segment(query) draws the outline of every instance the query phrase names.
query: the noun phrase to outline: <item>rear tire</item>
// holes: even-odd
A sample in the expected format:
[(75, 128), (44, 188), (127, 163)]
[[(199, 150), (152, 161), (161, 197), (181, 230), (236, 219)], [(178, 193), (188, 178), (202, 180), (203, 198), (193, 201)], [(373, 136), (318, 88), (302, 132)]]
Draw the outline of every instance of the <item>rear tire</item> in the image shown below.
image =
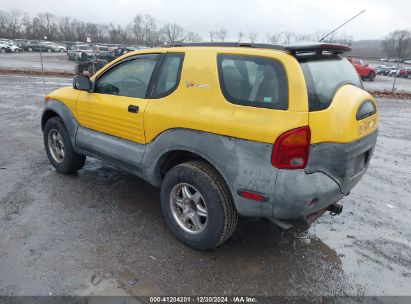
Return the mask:
[(4, 54), (5, 52), (6, 54), (6, 49), (5, 48), (1, 48), (0, 51), (0, 53)]
[[(238, 215), (228, 187), (223, 179), (217, 171), (210, 165), (204, 162), (198, 161), (191, 161), (176, 166), (167, 172), (161, 187), (161, 201), (163, 213), (167, 224), (180, 241), (191, 247), (202, 250), (214, 248), (226, 241), (232, 234), (235, 230), (238, 219)], [(185, 195), (183, 189), (189, 189), (189, 195)], [(200, 202), (203, 207), (199, 207)], [(196, 225), (196, 222), (201, 224)]]
[(26, 50), (28, 50), (28, 52), (32, 52), (34, 50), (30, 47)]
[(86, 160), (85, 156), (76, 153), (73, 148), (71, 142), (68, 132), (63, 122), (60, 117), (55, 116), (49, 119), (46, 123), (43, 131), (44, 143), (47, 155), (51, 163), (58, 172), (67, 174), (74, 173), (79, 170), (84, 166)]

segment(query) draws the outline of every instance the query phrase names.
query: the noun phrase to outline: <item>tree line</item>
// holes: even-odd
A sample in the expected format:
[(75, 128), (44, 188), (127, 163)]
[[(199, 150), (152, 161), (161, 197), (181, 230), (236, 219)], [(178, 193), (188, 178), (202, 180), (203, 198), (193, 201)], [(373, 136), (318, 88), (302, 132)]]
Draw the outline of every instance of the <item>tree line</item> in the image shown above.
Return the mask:
[[(287, 44), (318, 41), (327, 34), (323, 32), (307, 33), (293, 33), (288, 31), (272, 33), (262, 35), (256, 32), (245, 32), (231, 33), (225, 28), (209, 31), (208, 37), (203, 37), (198, 33), (186, 30), (178, 24), (168, 23), (160, 26), (153, 16), (145, 14), (138, 14), (125, 26), (113, 23), (100, 23), (84, 22), (68, 16), (60, 17), (48, 12), (40, 13), (33, 16), (18, 10), (5, 11), (0, 9), (0, 38), (7, 38), (14, 39), (21, 38), (33, 40), (42, 39), (46, 36), (49, 41), (86, 41), (88, 37), (95, 43), (131, 44), (151, 46), (181, 42), (193, 43), (202, 41), (223, 42), (228, 40), (239, 42), (282, 44)], [(411, 32), (407, 30), (399, 30), (391, 33), (383, 40), (382, 47), (388, 57), (397, 58), (403, 58), (411, 55)], [(352, 36), (343, 34), (338, 36), (334, 34), (326, 38), (326, 42), (340, 43), (350, 45), (352, 44)]]
[[(42, 39), (46, 36), (48, 40), (57, 41), (86, 41), (88, 37), (94, 42), (120, 44), (134, 44), (152, 46), (160, 45), (165, 43), (169, 44), (177, 42), (189, 42), (193, 43), (202, 41), (223, 42), (227, 40), (230, 34), (227, 29), (211, 30), (208, 37), (203, 37), (198, 33), (186, 30), (178, 24), (170, 23), (160, 26), (152, 15), (138, 14), (125, 26), (113, 23), (100, 23), (84, 22), (68, 16), (60, 17), (48, 12), (40, 13), (34, 16), (30, 16), (26, 13), (18, 10), (6, 11), (0, 9), (0, 38), (7, 38), (14, 39), (21, 38), (33, 40)], [(242, 42), (257, 42), (277, 44), (287, 44), (306, 41), (317, 41), (325, 34), (319, 32), (315, 33), (299, 34), (289, 32), (271, 33), (264, 35), (254, 32), (241, 32), (231, 35), (231, 40)], [(339, 42), (351, 45), (352, 37), (344, 35), (340, 37), (332, 36), (327, 41)]]

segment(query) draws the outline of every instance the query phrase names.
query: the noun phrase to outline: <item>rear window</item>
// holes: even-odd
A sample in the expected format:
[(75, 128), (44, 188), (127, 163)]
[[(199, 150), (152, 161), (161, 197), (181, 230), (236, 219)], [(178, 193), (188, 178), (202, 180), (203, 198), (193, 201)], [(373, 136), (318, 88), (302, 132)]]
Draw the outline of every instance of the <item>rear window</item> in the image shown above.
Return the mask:
[(218, 55), (218, 65), (220, 82), (222, 91), (226, 99), (231, 103), (248, 106), (284, 110), (288, 108), (288, 84), (285, 70), (282, 64), (278, 61), (274, 59), (250, 56), (238, 55), (221, 55)]
[(89, 50), (93, 49), (89, 46), (85, 45), (81, 45), (77, 47), (81, 50)]
[(326, 109), (330, 104), (336, 92), (342, 85), (351, 84), (363, 88), (362, 83), (353, 65), (346, 59), (336, 55), (310, 55), (302, 56), (302, 55), (298, 58), (302, 67), (307, 85), (309, 100), (309, 111), (316, 111)]

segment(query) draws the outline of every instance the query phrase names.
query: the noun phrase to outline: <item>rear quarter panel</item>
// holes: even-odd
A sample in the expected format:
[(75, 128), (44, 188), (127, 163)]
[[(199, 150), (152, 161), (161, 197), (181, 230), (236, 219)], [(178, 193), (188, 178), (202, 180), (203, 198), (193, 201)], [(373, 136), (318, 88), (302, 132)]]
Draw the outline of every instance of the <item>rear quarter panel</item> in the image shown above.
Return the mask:
[(378, 127), (378, 113), (360, 121), (357, 121), (356, 116), (358, 110), (362, 103), (367, 100), (375, 101), (373, 97), (367, 92), (353, 85), (343, 85), (337, 92), (328, 108), (320, 111), (310, 112), (309, 117), (309, 123), (311, 130), (311, 144), (324, 142), (343, 143), (348, 143), (363, 137), (375, 131)]

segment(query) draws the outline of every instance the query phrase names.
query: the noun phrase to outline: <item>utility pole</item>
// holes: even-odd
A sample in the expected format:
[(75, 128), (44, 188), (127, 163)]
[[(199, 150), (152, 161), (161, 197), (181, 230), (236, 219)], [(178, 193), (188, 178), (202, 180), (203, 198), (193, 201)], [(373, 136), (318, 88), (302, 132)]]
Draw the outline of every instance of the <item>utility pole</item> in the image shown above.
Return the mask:
[[(43, 79), (43, 83), (45, 86), (45, 81), (44, 68), (43, 64), (42, 49), (41, 41), (40, 40), (38, 41), (40, 53), (41, 68)], [(47, 36), (44, 36), (44, 38), (47, 38)]]

